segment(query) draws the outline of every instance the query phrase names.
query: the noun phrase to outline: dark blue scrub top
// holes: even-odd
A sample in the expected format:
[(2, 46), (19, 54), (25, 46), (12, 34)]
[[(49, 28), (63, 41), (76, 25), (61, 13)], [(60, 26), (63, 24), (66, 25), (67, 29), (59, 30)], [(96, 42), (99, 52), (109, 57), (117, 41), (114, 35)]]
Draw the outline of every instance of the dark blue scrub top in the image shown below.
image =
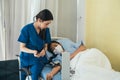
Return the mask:
[[(37, 31), (36, 31), (34, 26), (32, 22), (31, 24), (29, 24), (23, 27), (21, 31), (20, 35), (18, 39), (18, 41), (26, 44), (26, 47), (32, 50), (37, 50), (39, 53), (41, 51), (46, 43), (50, 43), (51, 42), (51, 38), (49, 28), (46, 28), (46, 40), (41, 39), (41, 38), (37, 33)], [(22, 60), (26, 63), (30, 64), (37, 61), (44, 61), (42, 62), (46, 61), (47, 58), (45, 56), (43, 57), (37, 58), (33, 56), (35, 55), (23, 52), (21, 52), (20, 59)]]

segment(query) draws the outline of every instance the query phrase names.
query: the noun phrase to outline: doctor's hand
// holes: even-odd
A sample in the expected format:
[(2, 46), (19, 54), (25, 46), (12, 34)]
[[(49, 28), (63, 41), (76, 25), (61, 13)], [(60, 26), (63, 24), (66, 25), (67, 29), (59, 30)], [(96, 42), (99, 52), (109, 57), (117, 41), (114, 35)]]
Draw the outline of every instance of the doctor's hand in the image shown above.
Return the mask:
[(34, 52), (34, 56), (38, 58), (41, 57), (43, 57), (46, 53), (44, 49), (42, 51), (38, 53), (39, 52), (35, 53)]
[(39, 54), (40, 58), (41, 57), (45, 56), (46, 52), (44, 48)]
[(53, 76), (53, 74), (52, 73), (48, 73), (46, 77), (46, 80), (52, 80)]
[(34, 57), (38, 57), (37, 53), (38, 55), (38, 51), (37, 50), (33, 50)]

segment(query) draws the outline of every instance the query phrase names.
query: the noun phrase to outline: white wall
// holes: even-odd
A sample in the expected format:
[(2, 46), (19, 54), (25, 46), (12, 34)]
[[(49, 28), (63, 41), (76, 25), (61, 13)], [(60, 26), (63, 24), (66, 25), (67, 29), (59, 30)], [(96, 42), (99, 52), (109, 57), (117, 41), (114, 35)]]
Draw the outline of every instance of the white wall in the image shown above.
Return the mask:
[(58, 0), (46, 0), (46, 3), (45, 8), (49, 9), (52, 13), (54, 17), (54, 18), (53, 22), (49, 25), (51, 32), (52, 37), (53, 36), (57, 36), (57, 31), (58, 23), (57, 25), (58, 21), (57, 19), (58, 17)]
[(76, 37), (77, 25), (77, 0), (59, 0), (58, 4), (59, 2), (58, 6), (59, 4), (58, 8), (59, 12), (58, 10), (58, 31), (57, 29), (58, 33), (57, 34), (58, 36), (67, 37), (74, 41), (76, 41)]

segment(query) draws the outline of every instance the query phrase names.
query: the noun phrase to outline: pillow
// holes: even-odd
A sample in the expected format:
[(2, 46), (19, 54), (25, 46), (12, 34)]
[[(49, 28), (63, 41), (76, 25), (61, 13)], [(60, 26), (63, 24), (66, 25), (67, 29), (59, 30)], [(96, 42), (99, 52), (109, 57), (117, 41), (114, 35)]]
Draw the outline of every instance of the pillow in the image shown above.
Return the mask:
[(74, 48), (76, 48), (77, 49), (82, 43), (84, 46), (84, 42), (82, 41), (77, 41), (79, 42), (75, 43)]
[(63, 39), (57, 40), (63, 47), (65, 50), (66, 51), (70, 53), (73, 53), (76, 49), (75, 45), (76, 47), (76, 44), (74, 42), (67, 38), (65, 38)]
[[(65, 50), (66, 51), (70, 53), (71, 54), (72, 53), (80, 46), (81, 42), (82, 41), (75, 43), (69, 39), (67, 38), (61, 38), (59, 39), (55, 38), (57, 39), (53, 39), (51, 40), (56, 40), (57, 41), (62, 45)], [(50, 56), (53, 56), (51, 55), (53, 54), (47, 51), (46, 53), (48, 57), (48, 60)]]

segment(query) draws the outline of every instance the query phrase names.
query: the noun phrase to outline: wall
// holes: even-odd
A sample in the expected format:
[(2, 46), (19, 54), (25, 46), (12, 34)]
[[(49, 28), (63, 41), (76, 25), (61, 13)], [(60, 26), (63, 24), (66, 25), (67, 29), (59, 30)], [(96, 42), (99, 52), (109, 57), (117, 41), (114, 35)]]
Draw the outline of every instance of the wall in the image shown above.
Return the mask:
[(58, 17), (58, 0), (44, 0), (46, 3), (45, 8), (49, 9), (52, 13), (54, 18), (54, 19), (50, 25), (49, 26), (51, 32), (51, 36), (57, 36), (57, 27), (58, 23), (57, 25), (58, 21), (57, 19)]
[(93, 47), (97, 48), (101, 50), (106, 54), (104, 55), (107, 55), (111, 62), (113, 67), (115, 70), (119, 70), (120, 72), (120, 0), (86, 0), (86, 30), (87, 30), (86, 33), (86, 43), (87, 47)]
[(58, 33), (57, 32), (58, 36), (67, 37), (74, 41), (76, 41), (76, 33), (77, 29), (76, 31), (77, 27), (77, 0), (59, 0), (58, 4), (59, 2), (58, 6), (59, 4), (58, 9), (58, 31), (57, 29)]

